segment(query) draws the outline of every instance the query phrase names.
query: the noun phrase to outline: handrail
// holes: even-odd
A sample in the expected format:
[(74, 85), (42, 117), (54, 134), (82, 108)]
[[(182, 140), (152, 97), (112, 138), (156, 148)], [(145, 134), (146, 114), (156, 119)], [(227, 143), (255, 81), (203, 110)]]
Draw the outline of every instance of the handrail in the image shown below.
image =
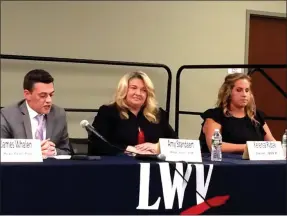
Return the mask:
[[(147, 67), (156, 68), (164, 68), (168, 74), (167, 88), (166, 109), (168, 119), (169, 119), (170, 109), (171, 88), (172, 80), (172, 75), (171, 70), (167, 65), (158, 63), (133, 62), (123, 61), (98, 60), (90, 59), (68, 58), (57, 57), (35, 56), (19, 55), (1, 54), (1, 59), (18, 60), (27, 60), (36, 61), (57, 62), (73, 63), (86, 64), (91, 64), (110, 65), (131, 66)], [(88, 112), (84, 110), (92, 110), (90, 109), (79, 109), (67, 108), (66, 110), (70, 111), (71, 112)], [(77, 110), (78, 111), (73, 111), (73, 110)]]
[(251, 75), (258, 71), (259, 72), (277, 89), (281, 95), (283, 95), (287, 100), (287, 94), (273, 79), (269, 76), (268, 75), (264, 70), (265, 69), (259, 68), (255, 68), (251, 70), (248, 73), (248, 75)]
[[(185, 111), (179, 111), (179, 114), (195, 115), (201, 115), (204, 113), (202, 112)], [(266, 116), (265, 119), (270, 120), (287, 120), (287, 118), (284, 117)]]
[[(203, 113), (201, 112), (185, 111), (181, 111), (179, 110), (180, 90), (180, 78), (181, 74), (184, 69), (222, 69), (237, 68), (252, 69), (247, 73), (255, 73), (256, 71), (261, 73), (285, 98), (287, 98), (287, 94), (280, 87), (272, 78), (268, 76), (262, 68), (277, 68), (275, 69), (287, 68), (287, 64), (225, 64), (221, 65), (184, 65), (179, 68), (176, 75), (176, 85), (175, 118), (175, 131), (178, 136), (179, 128), (179, 114), (201, 115)], [(266, 116), (266, 119), (277, 120), (287, 120), (287, 118), (283, 117)]]
[[(64, 108), (66, 112), (97, 112), (100, 110), (98, 109), (87, 109), (73, 108)], [(0, 109), (5, 108), (1, 106)]]

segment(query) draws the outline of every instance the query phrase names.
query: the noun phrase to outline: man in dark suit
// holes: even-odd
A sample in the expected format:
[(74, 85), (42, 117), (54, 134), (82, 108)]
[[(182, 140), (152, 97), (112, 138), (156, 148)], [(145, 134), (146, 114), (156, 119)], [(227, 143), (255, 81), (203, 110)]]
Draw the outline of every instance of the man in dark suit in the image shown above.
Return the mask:
[(24, 89), (24, 99), (16, 104), (1, 109), (1, 138), (28, 139), (41, 139), (41, 144), (42, 154), (44, 157), (57, 155), (70, 154), (72, 150), (69, 143), (69, 138), (67, 128), (66, 114), (64, 109), (52, 104), (52, 98), (54, 94), (54, 79), (46, 70), (36, 69), (27, 73), (24, 79), (23, 87)]

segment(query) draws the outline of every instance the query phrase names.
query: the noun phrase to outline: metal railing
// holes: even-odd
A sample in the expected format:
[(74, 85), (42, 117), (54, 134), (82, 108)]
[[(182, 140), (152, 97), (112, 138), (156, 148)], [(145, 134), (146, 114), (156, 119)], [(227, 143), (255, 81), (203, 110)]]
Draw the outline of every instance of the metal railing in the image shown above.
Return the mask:
[[(165, 69), (168, 75), (167, 86), (166, 105), (165, 109), (167, 113), (167, 117), (169, 120), (170, 110), (171, 87), (172, 79), (172, 74), (170, 69), (167, 65), (158, 63), (133, 62), (123, 61), (98, 60), (90, 59), (69, 58), (55, 57), (34, 56), (18, 55), (1, 54), (1, 59), (14, 60), (34, 61), (55, 62), (70, 63), (85, 64), (108, 65), (128, 66), (137, 67), (161, 68)], [(98, 112), (99, 109), (70, 108), (66, 108), (64, 109), (68, 112)], [(83, 139), (74, 138), (72, 139), (76, 142), (80, 141)]]
[[(165, 109), (167, 113), (169, 119), (170, 107), (171, 88), (172, 78), (172, 74), (170, 69), (167, 65), (158, 63), (133, 62), (123, 61), (98, 60), (90, 59), (67, 58), (55, 57), (34, 56), (18, 55), (17, 55), (1, 54), (1, 59), (16, 60), (36, 61), (53, 62), (71, 63), (86, 64), (108, 65), (129, 66), (157, 68), (164, 68), (168, 75), (167, 88), (166, 107)], [(64, 109), (68, 112), (96, 112), (99, 110), (97, 109), (82, 109), (70, 108), (66, 108)]]
[[(179, 128), (179, 116), (180, 114), (197, 115), (201, 115), (202, 113), (203, 112), (193, 111), (189, 111), (181, 110), (179, 109), (180, 97), (180, 78), (181, 74), (184, 69), (222, 69), (237, 68), (248, 69), (248, 74), (252, 74), (258, 72), (262, 74), (270, 84), (276, 88), (279, 93), (283, 95), (283, 97), (287, 98), (287, 93), (269, 76), (268, 75), (262, 68), (266, 68), (281, 69), (287, 68), (287, 64), (253, 64), (247, 65), (249, 64), (239, 64), (237, 65), (231, 64), (229, 65), (184, 65), (179, 68), (176, 75), (176, 85), (175, 118), (175, 131), (178, 136)], [(275, 120), (283, 120), (287, 121), (287, 118), (285, 117), (266, 116), (266, 119)]]

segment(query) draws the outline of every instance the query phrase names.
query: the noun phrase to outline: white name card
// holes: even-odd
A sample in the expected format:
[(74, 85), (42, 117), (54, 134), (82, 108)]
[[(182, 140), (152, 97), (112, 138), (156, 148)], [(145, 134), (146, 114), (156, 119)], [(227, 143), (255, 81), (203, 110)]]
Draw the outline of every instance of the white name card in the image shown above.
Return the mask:
[(285, 160), (281, 143), (280, 141), (247, 141), (247, 147), (248, 153), (247, 151), (248, 156), (247, 157), (251, 160)]
[(228, 74), (239, 73), (243, 73), (242, 69), (240, 68), (229, 68), (228, 70)]
[(166, 161), (177, 161), (196, 162), (202, 162), (201, 149), (199, 140), (195, 140), (177, 139), (169, 139), (161, 138), (160, 140), (159, 138), (160, 149), (160, 153), (165, 155), (166, 157)]
[(43, 162), (42, 153), (41, 151), (40, 140), (32, 139), (1, 139), (1, 162)]

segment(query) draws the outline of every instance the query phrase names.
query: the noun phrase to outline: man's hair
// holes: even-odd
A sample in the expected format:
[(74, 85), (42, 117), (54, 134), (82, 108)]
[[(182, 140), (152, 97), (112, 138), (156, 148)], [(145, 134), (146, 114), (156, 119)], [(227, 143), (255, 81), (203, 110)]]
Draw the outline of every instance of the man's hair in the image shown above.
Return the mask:
[(23, 85), (24, 91), (25, 89), (31, 91), (32, 91), (35, 83), (43, 83), (48, 84), (53, 82), (54, 80), (54, 78), (46, 71), (42, 69), (35, 69), (30, 71), (25, 75)]

